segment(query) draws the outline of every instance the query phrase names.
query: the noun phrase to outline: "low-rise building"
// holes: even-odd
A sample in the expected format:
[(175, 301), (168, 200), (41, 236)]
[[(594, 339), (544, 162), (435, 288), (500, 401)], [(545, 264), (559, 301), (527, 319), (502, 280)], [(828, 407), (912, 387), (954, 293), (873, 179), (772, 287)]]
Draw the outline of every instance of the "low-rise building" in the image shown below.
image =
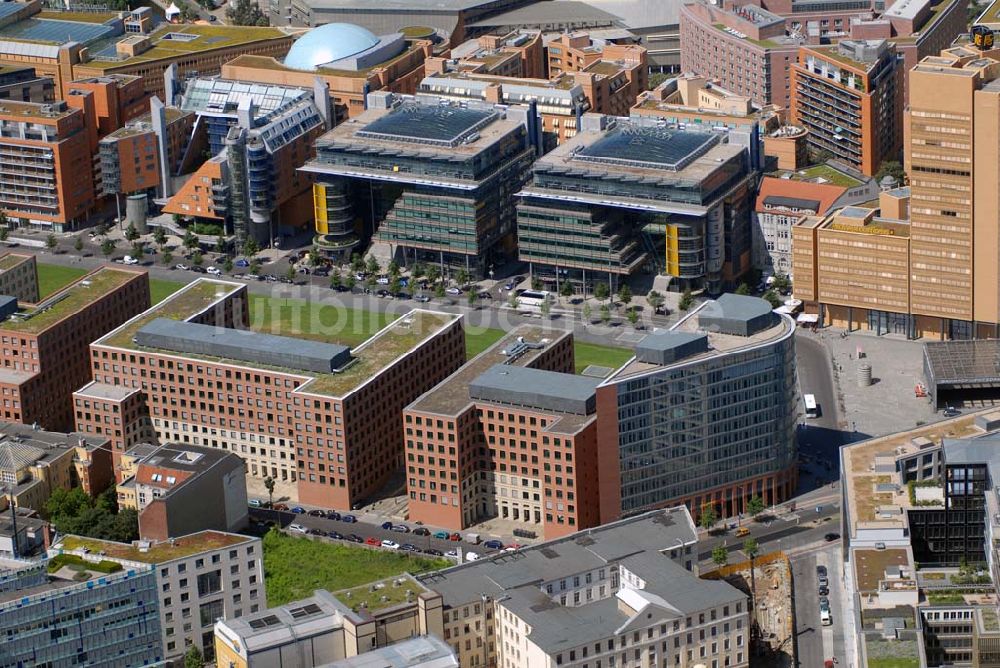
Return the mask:
[(32, 254), (21, 254), (8, 252), (0, 256), (0, 294), (16, 298), (18, 302), (35, 303), (39, 301), (37, 266), (36, 257)]
[(117, 485), (119, 506), (138, 510), (140, 538), (147, 540), (160, 541), (205, 530), (213, 530), (234, 532), (245, 528), (248, 521), (245, 463), (238, 455), (212, 448), (183, 444), (168, 444), (153, 448), (140, 444), (127, 452), (131, 460), (128, 465), (132, 474)]
[[(486, 34), (453, 47), (448, 58), (454, 68), (464, 71), (518, 78), (544, 78), (546, 72), (545, 53), (541, 31), (516, 30), (511, 32), (502, 31), (492, 34)], [(432, 70), (440, 69), (439, 58), (430, 58), (425, 64), (425, 69)]]
[(403, 641), (350, 658), (342, 659), (331, 664), (330, 668), (461, 668), (457, 658), (449, 645), (434, 636), (422, 636)]
[(14, 65), (0, 66), (0, 101), (8, 99), (29, 102), (43, 103), (55, 101), (55, 86), (52, 77), (37, 74), (34, 68)]
[(769, 274), (781, 273), (787, 275), (792, 275), (792, 244), (793, 228), (806, 218), (825, 215), (844, 194), (847, 189), (839, 185), (805, 183), (773, 177), (765, 177), (760, 181), (754, 212), (753, 239), (753, 261), (754, 267)]
[(157, 639), (157, 648), (167, 661), (181, 660), (189, 647), (196, 646), (208, 662), (214, 659), (214, 627), (218, 619), (237, 619), (267, 608), (264, 580), (262, 544), (260, 538), (215, 531), (205, 531), (161, 542), (139, 541), (127, 544), (69, 535), (60, 538), (50, 551), (52, 555), (71, 555), (84, 561), (107, 562), (121, 565), (125, 573), (150, 573), (153, 587), (151, 600), (147, 600), (145, 610), (155, 615), (154, 620), (147, 620)]

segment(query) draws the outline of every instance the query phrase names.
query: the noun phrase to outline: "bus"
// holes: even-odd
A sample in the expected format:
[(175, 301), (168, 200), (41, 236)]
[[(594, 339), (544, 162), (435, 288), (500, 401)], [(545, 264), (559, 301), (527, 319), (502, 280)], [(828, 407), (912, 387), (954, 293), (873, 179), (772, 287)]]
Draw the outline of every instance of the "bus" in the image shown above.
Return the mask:
[(517, 296), (518, 309), (540, 311), (543, 303), (547, 302), (551, 302), (551, 293), (544, 290), (534, 291), (536, 290), (522, 290)]
[(819, 417), (819, 407), (813, 394), (805, 394), (803, 397), (805, 408), (805, 414), (806, 418), (810, 419)]

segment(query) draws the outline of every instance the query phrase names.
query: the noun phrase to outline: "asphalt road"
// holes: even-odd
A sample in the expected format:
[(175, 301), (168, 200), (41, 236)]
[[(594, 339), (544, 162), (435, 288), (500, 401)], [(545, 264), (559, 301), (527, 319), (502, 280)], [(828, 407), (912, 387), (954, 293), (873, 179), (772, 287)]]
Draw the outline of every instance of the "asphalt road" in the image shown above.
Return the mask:
[(834, 471), (839, 464), (839, 448), (851, 440), (849, 432), (841, 431), (839, 405), (830, 358), (824, 345), (811, 334), (798, 330), (796, 337), (797, 365), (801, 394), (814, 394), (820, 409), (820, 417), (803, 420), (798, 434), (800, 455), (804, 460), (817, 462), (824, 467), (828, 464)]

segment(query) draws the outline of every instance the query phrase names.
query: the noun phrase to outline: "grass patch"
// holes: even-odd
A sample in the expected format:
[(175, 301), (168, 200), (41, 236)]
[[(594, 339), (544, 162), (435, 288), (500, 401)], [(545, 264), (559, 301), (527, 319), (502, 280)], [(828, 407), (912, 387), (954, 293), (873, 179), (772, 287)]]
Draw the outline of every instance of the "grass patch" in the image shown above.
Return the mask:
[(869, 659), (868, 664), (869, 668), (919, 668), (919, 660), (915, 658), (877, 658), (875, 659)]
[(588, 343), (576, 341), (574, 345), (575, 355), (576, 372), (581, 373), (588, 365), (594, 365), (618, 368), (633, 356), (633, 351), (629, 349)]
[(41, 299), (44, 299), (55, 292), (59, 289), (78, 279), (87, 273), (85, 269), (38, 262), (37, 267), (39, 294)]
[(309, 596), (318, 588), (333, 591), (355, 587), (405, 573), (417, 573), (440, 569), (452, 565), (448, 560), (419, 557), (397, 552), (378, 550), (293, 537), (272, 530), (266, 534), (263, 540), (265, 583), (269, 606), (277, 606)]
[(820, 164), (808, 168), (799, 172), (802, 178), (810, 179), (817, 178), (822, 178), (832, 185), (849, 188), (855, 187), (861, 185), (860, 181), (826, 164)]
[(61, 569), (62, 567), (67, 566), (74, 570), (89, 570), (108, 574), (118, 572), (124, 568), (120, 563), (106, 560), (95, 562), (86, 561), (82, 557), (72, 554), (59, 554), (49, 560), (47, 567), (48, 573), (53, 573)]
[(365, 341), (396, 319), (394, 314), (347, 308), (319, 302), (265, 296), (250, 293), (250, 325), (255, 331), (278, 335), (299, 337), (334, 342), (353, 347)]
[(162, 301), (186, 285), (187, 283), (150, 278), (150, 286), (151, 304), (154, 305)]
[(947, 605), (964, 604), (965, 600), (963, 594), (953, 593), (928, 593), (926, 596), (928, 603), (935, 605)]
[(470, 360), (481, 353), (501, 339), (505, 335), (504, 331), (498, 329), (490, 328), (478, 332), (473, 334), (466, 331), (465, 337), (466, 353), (466, 359)]

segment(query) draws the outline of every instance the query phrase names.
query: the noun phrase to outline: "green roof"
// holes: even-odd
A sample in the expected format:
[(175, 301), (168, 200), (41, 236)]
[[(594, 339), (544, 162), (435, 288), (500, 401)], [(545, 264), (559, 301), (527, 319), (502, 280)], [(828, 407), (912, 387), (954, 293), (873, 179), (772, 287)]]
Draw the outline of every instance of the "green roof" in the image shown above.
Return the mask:
[[(410, 601), (416, 600), (417, 596), (427, 589), (408, 574), (401, 575), (339, 591), (333, 593), (338, 600), (355, 612), (366, 611), (370, 613)], [(409, 590), (410, 596), (406, 596)]]
[(204, 531), (165, 542), (155, 543), (146, 550), (141, 550), (130, 543), (122, 543), (72, 535), (65, 535), (53, 549), (70, 551), (86, 549), (92, 554), (108, 560), (118, 559), (153, 564), (158, 564), (193, 555), (205, 551), (228, 547), (250, 541), (250, 537), (215, 531)]
[(57, 322), (80, 311), (95, 299), (104, 296), (140, 275), (139, 272), (121, 270), (110, 267), (102, 267), (52, 295), (33, 307), (20, 312), (22, 317), (13, 316), (0, 323), (0, 329), (7, 331), (14, 331), (37, 334)]
[(0, 256), (0, 271), (7, 270), (12, 268), (24, 262), (29, 261), (31, 256), (21, 255), (10, 253)]

